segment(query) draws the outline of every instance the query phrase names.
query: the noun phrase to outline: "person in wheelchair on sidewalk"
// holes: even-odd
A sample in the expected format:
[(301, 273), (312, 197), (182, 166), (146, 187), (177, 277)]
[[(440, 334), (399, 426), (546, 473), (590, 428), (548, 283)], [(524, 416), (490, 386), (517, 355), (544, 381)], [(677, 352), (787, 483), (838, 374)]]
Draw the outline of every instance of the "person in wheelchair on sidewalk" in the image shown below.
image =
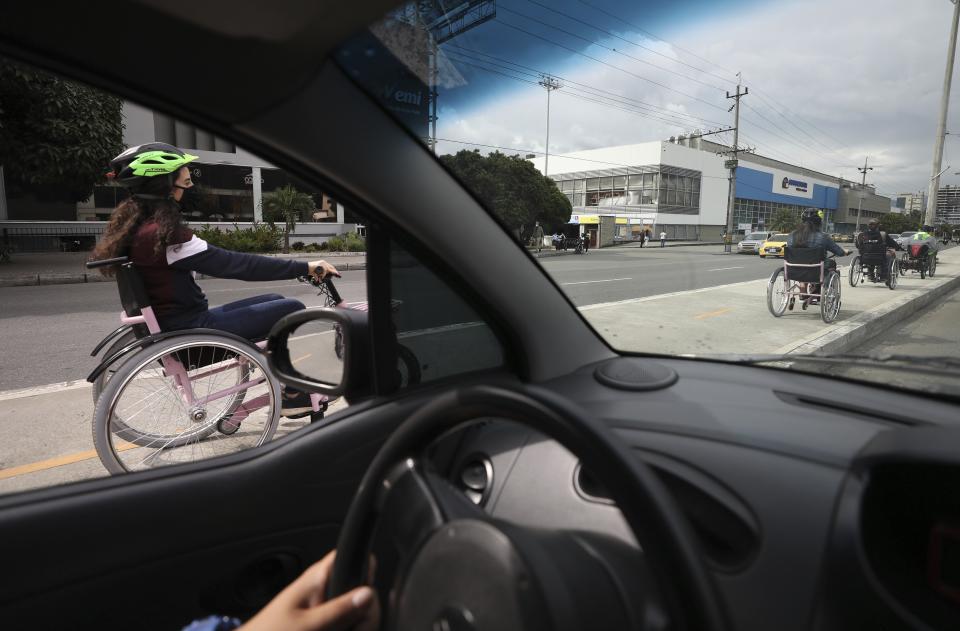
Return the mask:
[[(830, 236), (821, 231), (823, 212), (819, 210), (809, 209), (802, 212), (800, 226), (788, 235), (786, 242), (787, 248), (801, 248), (822, 249), (824, 253), (829, 252), (833, 253), (837, 256), (845, 256), (852, 253), (836, 244)], [(836, 269), (836, 261), (830, 258), (823, 259), (825, 273)], [(819, 283), (806, 283), (803, 292), (808, 293), (819, 293)], [(803, 309), (807, 308), (808, 304), (814, 305), (819, 303), (818, 298), (804, 298)], [(794, 302), (791, 297), (788, 308), (793, 309)]]
[(882, 230), (878, 220), (873, 218), (868, 221), (868, 228), (858, 236), (856, 244), (860, 254), (861, 262), (865, 265), (870, 266), (870, 280), (876, 282), (885, 280), (888, 274), (895, 257), (895, 251), (903, 248), (888, 234)]
[[(210, 308), (206, 297), (194, 279), (194, 271), (215, 277), (251, 281), (285, 280), (313, 274), (321, 278), (331, 275), (340, 276), (335, 267), (323, 260), (304, 262), (229, 251), (210, 245), (187, 228), (180, 210), (189, 206), (196, 194), (187, 164), (198, 158), (166, 143), (149, 143), (127, 149), (112, 160), (107, 177), (129, 189), (131, 195), (114, 210), (103, 236), (92, 252), (91, 260), (128, 256), (141, 276), (158, 322), (163, 331), (196, 328), (208, 328), (226, 331), (253, 341), (264, 339), (274, 324), (285, 315), (306, 308), (302, 302), (273, 293), (261, 295)], [(306, 415), (312, 411), (309, 394), (287, 390), (283, 395), (281, 414), (290, 418)], [(108, 277), (116, 273), (115, 266), (100, 268)]]

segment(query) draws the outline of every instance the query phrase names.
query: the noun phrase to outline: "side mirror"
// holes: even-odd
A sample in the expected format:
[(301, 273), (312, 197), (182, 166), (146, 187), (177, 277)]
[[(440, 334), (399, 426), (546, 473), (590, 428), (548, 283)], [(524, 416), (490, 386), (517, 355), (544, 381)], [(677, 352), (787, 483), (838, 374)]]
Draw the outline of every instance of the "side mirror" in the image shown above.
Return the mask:
[(290, 314), (279, 320), (271, 330), (267, 344), (267, 354), (270, 368), (282, 383), (302, 391), (335, 396), (344, 395), (348, 400), (368, 395), (371, 391), (368, 339), (368, 313), (357, 310), (330, 308), (311, 308)]

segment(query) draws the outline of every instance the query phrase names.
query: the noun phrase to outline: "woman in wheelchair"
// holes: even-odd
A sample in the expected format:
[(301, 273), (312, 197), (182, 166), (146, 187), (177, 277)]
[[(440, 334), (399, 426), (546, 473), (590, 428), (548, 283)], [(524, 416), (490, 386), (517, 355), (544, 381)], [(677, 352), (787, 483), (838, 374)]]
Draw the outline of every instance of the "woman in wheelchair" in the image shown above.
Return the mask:
[[(789, 235), (786, 242), (787, 247), (794, 248), (822, 248), (824, 252), (830, 252), (838, 256), (845, 256), (850, 254), (851, 252), (842, 248), (834, 242), (830, 236), (820, 230), (824, 213), (820, 210), (808, 209), (801, 214), (801, 225)], [(836, 261), (831, 258), (827, 258), (823, 261), (825, 274), (836, 269)], [(807, 283), (803, 289), (804, 293), (819, 293), (819, 283)], [(809, 304), (818, 304), (818, 298), (809, 298)], [(790, 306), (792, 308), (792, 298)]]
[(870, 277), (872, 281), (885, 280), (895, 256), (894, 251), (902, 248), (890, 235), (880, 229), (879, 221), (873, 218), (868, 221), (868, 228), (857, 237), (857, 245), (862, 263), (870, 268)]
[[(196, 194), (187, 165), (198, 158), (166, 143), (150, 143), (127, 149), (111, 161), (107, 177), (130, 190), (130, 196), (115, 209), (102, 239), (93, 250), (91, 260), (128, 256), (141, 276), (161, 330), (208, 328), (226, 331), (254, 341), (265, 338), (274, 323), (286, 314), (306, 308), (302, 302), (275, 294), (266, 294), (210, 308), (206, 297), (193, 278), (193, 271), (222, 278), (256, 281), (292, 279), (310, 274), (323, 278), (330, 274), (340, 276), (335, 267), (322, 260), (305, 262), (227, 251), (209, 244), (186, 227), (180, 208)], [(309, 395), (287, 391), (283, 398), (281, 415), (289, 417), (310, 414), (311, 408)], [(100, 268), (105, 275), (115, 275), (115, 266)]]

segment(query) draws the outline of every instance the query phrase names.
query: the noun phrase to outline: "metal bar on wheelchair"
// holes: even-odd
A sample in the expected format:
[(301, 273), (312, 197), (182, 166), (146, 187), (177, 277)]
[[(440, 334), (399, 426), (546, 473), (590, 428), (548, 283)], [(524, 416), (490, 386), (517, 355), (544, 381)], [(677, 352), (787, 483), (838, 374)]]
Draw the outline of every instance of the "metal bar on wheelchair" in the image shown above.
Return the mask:
[(106, 266), (123, 264), (129, 262), (129, 257), (125, 256), (106, 259), (95, 261), (87, 261), (85, 265), (87, 269), (92, 269)]
[(264, 375), (253, 380), (245, 381), (242, 383), (206, 396), (202, 398), (194, 400), (194, 405), (204, 405), (212, 401), (228, 396), (255, 386), (263, 382), (266, 378)]
[(231, 414), (229, 419), (223, 422), (227, 431), (231, 431), (236, 427), (253, 411), (269, 405), (270, 401), (270, 396), (266, 393), (242, 404)]

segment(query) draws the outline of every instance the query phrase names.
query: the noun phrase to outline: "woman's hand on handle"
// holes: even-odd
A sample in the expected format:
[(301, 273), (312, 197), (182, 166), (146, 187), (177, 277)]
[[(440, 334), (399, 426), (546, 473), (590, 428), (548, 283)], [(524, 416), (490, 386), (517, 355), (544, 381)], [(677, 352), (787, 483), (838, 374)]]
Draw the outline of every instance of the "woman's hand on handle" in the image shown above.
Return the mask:
[(336, 267), (324, 260), (320, 260), (316, 261), (312, 261), (308, 263), (309, 273), (322, 280), (328, 276), (340, 277), (341, 276)]

